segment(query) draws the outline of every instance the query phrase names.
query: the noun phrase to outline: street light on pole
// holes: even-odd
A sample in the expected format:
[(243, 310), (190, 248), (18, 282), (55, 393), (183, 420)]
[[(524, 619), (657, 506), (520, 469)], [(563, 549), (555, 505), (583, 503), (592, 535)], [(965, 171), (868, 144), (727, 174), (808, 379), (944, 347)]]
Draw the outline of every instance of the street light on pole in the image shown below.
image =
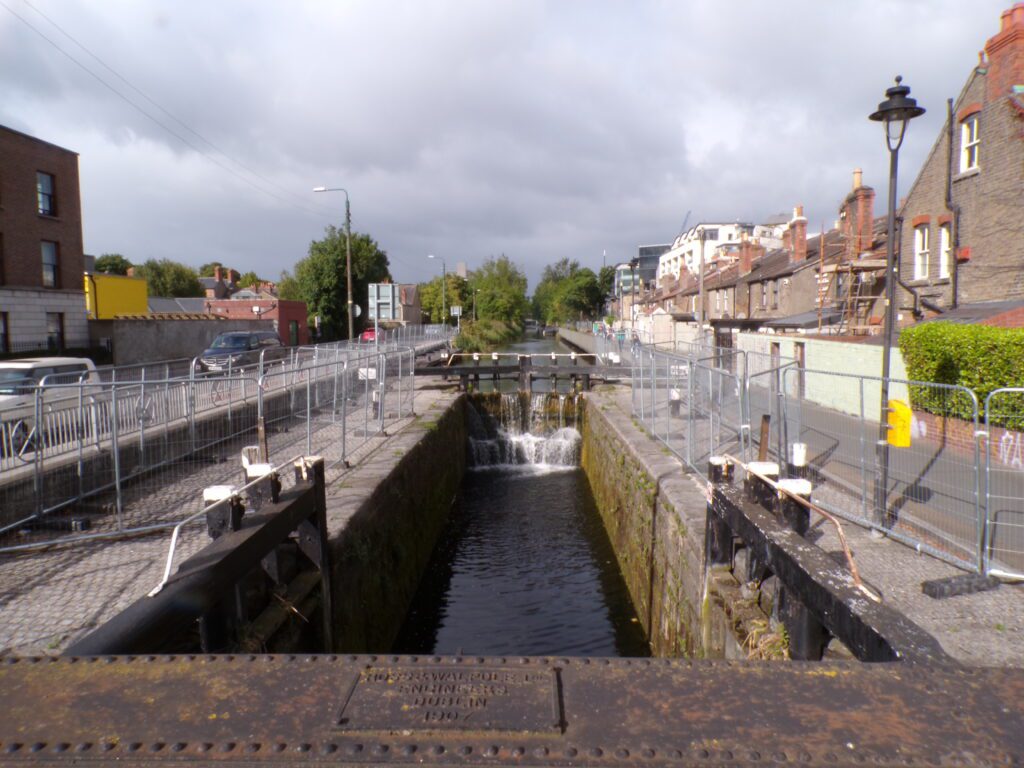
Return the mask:
[(473, 319), (475, 323), (477, 320), (477, 306), (476, 308), (477, 300), (477, 296), (481, 289), (474, 289), (473, 306)]
[(328, 188), (324, 185), (313, 188), (314, 193), (342, 191), (345, 195), (345, 222), (346, 244), (346, 269), (347, 291), (347, 312), (348, 334), (350, 342), (354, 339), (353, 292), (351, 260), (351, 220), (349, 194), (345, 188)]
[(887, 507), (889, 458), (888, 429), (890, 359), (894, 326), (895, 290), (898, 274), (898, 267), (895, 257), (895, 217), (897, 194), (898, 153), (903, 141), (908, 121), (924, 114), (925, 109), (918, 106), (915, 99), (909, 97), (910, 88), (901, 84), (903, 78), (899, 75), (895, 79), (896, 85), (886, 90), (886, 98), (868, 118), (885, 124), (887, 146), (890, 154), (889, 194), (888, 205), (884, 329), (879, 433), (876, 445), (876, 468), (874, 494), (874, 522), (888, 528), (895, 522), (889, 519)]
[(438, 257), (433, 254), (428, 254), (428, 259), (433, 259), (438, 258), (442, 264), (442, 323), (447, 325), (447, 318), (446, 314), (447, 310), (446, 303), (446, 264), (443, 258)]

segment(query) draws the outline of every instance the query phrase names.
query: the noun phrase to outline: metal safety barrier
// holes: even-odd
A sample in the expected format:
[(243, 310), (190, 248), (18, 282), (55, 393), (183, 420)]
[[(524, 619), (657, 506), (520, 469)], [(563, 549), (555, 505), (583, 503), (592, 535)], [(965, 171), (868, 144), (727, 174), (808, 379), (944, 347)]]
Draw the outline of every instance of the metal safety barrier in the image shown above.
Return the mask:
[[(78, 540), (113, 533), (141, 532), (174, 525), (183, 515), (183, 503), (196, 498), (197, 490), (239, 475), (238, 457), (243, 446), (257, 444), (266, 449), (265, 462), (320, 450), (332, 464), (344, 464), (392, 423), (413, 414), (415, 346), (405, 346), (382, 334), (380, 342), (368, 344), (336, 343), (290, 349), (286, 358), (221, 373), (202, 373), (193, 360), (185, 376), (153, 379), (154, 372), (166, 374), (171, 366), (140, 366), (108, 371), (102, 381), (84, 377), (76, 383), (40, 383), (34, 388), (31, 407), (0, 416), (0, 551), (38, 545), (53, 540)], [(447, 344), (448, 330), (426, 326), (417, 337), (406, 331), (403, 339), (422, 346)]]
[[(994, 391), (981, 406), (973, 391), (957, 386), (890, 378), (889, 398), (913, 405), (910, 446), (896, 447), (879, 444), (882, 378), (807, 369), (782, 356), (688, 342), (668, 345), (623, 344), (622, 354), (630, 359), (632, 412), (645, 429), (700, 475), (706, 474), (708, 456), (730, 452), (745, 461), (756, 457), (779, 462), (785, 476), (807, 477), (815, 483), (815, 503), (837, 516), (879, 530), (909, 546), (968, 570), (1024, 581), (1024, 387)], [(607, 355), (618, 342), (598, 335), (596, 347)]]

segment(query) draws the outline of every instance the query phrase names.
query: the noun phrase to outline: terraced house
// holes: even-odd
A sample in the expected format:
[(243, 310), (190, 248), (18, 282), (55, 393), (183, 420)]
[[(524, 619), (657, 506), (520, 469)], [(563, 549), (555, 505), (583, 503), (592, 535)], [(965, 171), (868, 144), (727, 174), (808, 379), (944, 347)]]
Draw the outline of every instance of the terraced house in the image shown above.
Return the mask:
[(902, 211), (899, 309), (928, 315), (975, 303), (1024, 299), (1024, 95), (1024, 3), (1018, 2), (1002, 14), (1000, 31), (989, 39), (959, 95), (948, 102), (946, 123), (907, 196)]

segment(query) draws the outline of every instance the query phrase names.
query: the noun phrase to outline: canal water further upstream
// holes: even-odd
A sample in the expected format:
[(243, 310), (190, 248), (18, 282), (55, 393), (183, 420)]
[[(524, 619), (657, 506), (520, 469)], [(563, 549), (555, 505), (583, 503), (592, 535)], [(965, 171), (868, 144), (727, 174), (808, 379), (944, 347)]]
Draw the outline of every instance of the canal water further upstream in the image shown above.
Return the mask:
[[(408, 654), (646, 656), (649, 650), (579, 461), (580, 436), (564, 409), (578, 407), (572, 395), (534, 395), (534, 413), (521, 414), (523, 400), (515, 394), (504, 394), (500, 421), (474, 409), (470, 414), (467, 472), (459, 501), (441, 535), (393, 651)], [(559, 419), (536, 417), (544, 396), (559, 398)], [(551, 341), (520, 345), (530, 351), (549, 352)]]

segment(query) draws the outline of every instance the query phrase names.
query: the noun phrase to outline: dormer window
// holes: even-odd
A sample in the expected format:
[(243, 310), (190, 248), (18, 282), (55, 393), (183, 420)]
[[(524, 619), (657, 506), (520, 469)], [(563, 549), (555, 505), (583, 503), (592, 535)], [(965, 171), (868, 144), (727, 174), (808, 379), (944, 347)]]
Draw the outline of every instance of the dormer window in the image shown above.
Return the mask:
[(961, 173), (979, 168), (979, 146), (980, 142), (979, 131), (979, 116), (976, 112), (963, 120), (961, 124), (961, 142), (960, 169)]

